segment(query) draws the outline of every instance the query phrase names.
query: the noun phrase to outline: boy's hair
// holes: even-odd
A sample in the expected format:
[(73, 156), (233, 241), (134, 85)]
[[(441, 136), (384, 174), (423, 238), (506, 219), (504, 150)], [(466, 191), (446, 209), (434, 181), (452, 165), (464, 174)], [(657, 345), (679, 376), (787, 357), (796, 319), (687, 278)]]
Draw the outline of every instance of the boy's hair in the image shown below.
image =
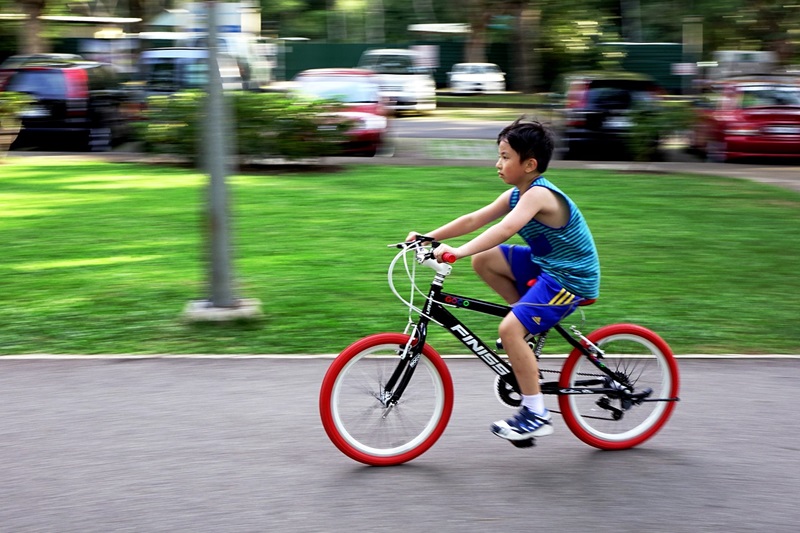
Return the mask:
[(554, 140), (551, 131), (538, 121), (529, 120), (524, 115), (499, 132), (497, 139), (497, 145), (502, 141), (506, 141), (514, 151), (518, 153), (522, 162), (532, 157), (538, 161), (537, 172), (542, 175), (547, 170), (554, 148)]

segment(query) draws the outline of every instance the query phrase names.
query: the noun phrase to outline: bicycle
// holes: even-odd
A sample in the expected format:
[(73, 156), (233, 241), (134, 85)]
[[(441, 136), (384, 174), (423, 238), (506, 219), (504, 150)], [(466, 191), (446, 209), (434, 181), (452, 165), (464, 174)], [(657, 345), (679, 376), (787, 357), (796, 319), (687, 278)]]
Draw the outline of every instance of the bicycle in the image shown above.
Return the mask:
[[(409, 309), (408, 323), (403, 333), (379, 333), (360, 339), (341, 352), (328, 368), (321, 385), (319, 405), (323, 426), (329, 438), (340, 451), (354, 460), (373, 466), (397, 465), (412, 460), (431, 448), (443, 433), (450, 419), (454, 398), (453, 382), (447, 366), (437, 351), (426, 342), (429, 324), (433, 323), (447, 330), (495, 373), (494, 389), (498, 400), (506, 406), (516, 408), (521, 405), (521, 396), (509, 362), (488, 346), (447, 308), (463, 309), (502, 318), (511, 310), (509, 306), (444, 292), (444, 282), (453, 268), (449, 262), (439, 263), (433, 258), (432, 248), (439, 244), (426, 237), (396, 245), (400, 250), (390, 264), (388, 273), (391, 290)], [(639, 445), (651, 438), (665, 425), (678, 401), (679, 376), (676, 361), (667, 343), (653, 331), (634, 324), (621, 323), (605, 326), (585, 336), (573, 325), (568, 332), (560, 323), (541, 334), (529, 337), (529, 345), (539, 360), (549, 333), (555, 330), (573, 347), (559, 369), (540, 367), (540, 383), (543, 394), (557, 396), (559, 411), (569, 429), (583, 443), (605, 450), (623, 450)], [(412, 292), (407, 301), (398, 291), (394, 282), (394, 269), (402, 257)], [(432, 268), (435, 273), (427, 294), (416, 285), (416, 265)], [(536, 440), (510, 441), (517, 447), (532, 447)], [(413, 304), (416, 293), (425, 297), (421, 308)], [(551, 373), (559, 374), (557, 379), (548, 381), (543, 377)]]

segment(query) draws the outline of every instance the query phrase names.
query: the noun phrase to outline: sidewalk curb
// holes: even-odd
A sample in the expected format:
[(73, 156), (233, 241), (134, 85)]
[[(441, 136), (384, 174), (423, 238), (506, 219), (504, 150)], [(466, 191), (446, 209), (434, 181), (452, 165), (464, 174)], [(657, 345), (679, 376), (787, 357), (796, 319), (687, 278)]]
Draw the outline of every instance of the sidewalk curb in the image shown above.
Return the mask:
[[(172, 359), (212, 360), (219, 359), (283, 359), (287, 360), (308, 359), (334, 359), (339, 354), (153, 354), (149, 355), (125, 354), (93, 354), (89, 355), (71, 354), (20, 354), (0, 356), (0, 361), (51, 361), (74, 360), (139, 360)], [(677, 354), (673, 357), (682, 360), (698, 360), (702, 359), (717, 360), (766, 360), (770, 359), (787, 360), (800, 359), (800, 354), (767, 354), (759, 355), (737, 354)], [(461, 360), (477, 359), (473, 354), (453, 354), (440, 356), (444, 359)], [(553, 354), (551, 355), (542, 355), (542, 359), (565, 359), (568, 354)]]

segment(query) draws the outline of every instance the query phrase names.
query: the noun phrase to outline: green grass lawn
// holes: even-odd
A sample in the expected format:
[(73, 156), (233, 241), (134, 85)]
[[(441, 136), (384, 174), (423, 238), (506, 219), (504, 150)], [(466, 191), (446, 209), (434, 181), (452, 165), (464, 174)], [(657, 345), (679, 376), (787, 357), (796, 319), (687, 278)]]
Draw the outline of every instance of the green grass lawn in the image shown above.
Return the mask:
[[(238, 296), (261, 299), (265, 318), (252, 324), (187, 324), (180, 317), (188, 301), (207, 297), (204, 207), (206, 176), (179, 168), (9, 157), (0, 168), (0, 230), (3, 236), (3, 260), (0, 264), (0, 354), (37, 353), (313, 353), (335, 353), (366, 333), (402, 330), (408, 313), (389, 291), (384, 274), (394, 251), (385, 245), (402, 240), (409, 230), (427, 231), (496, 197), (505, 187), (492, 168), (421, 168), (365, 166), (301, 173), (240, 174), (230, 177), (235, 276)], [(579, 203), (593, 230), (600, 254), (603, 273), (600, 301), (585, 311), (584, 333), (613, 322), (632, 321), (657, 330), (678, 353), (800, 353), (800, 275), (800, 194), (764, 185), (724, 178), (559, 170), (547, 174)], [(456, 264), (447, 288), (462, 295), (494, 299), (465, 262)], [(441, 353), (464, 353), (463, 349), (443, 331), (434, 331), (430, 341)], [(496, 337), (494, 321), (464, 314), (464, 320), (489, 341)]]

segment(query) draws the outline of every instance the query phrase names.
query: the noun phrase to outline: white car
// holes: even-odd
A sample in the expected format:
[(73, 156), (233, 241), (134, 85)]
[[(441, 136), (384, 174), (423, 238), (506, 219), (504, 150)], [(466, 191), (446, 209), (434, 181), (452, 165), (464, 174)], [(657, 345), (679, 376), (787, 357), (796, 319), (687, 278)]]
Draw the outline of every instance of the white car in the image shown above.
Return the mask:
[(422, 59), (420, 54), (414, 50), (404, 49), (375, 49), (365, 51), (359, 62), (358, 68), (367, 69), (376, 73), (379, 79), (381, 95), (385, 101), (387, 108), (395, 112), (411, 111), (419, 113), (436, 110), (436, 85), (429, 68), (420, 65)]
[(505, 74), (496, 64), (488, 63), (460, 63), (454, 65), (448, 74), (449, 86), (453, 92), (465, 93), (480, 92), (504, 92), (506, 89)]
[[(246, 89), (256, 90), (270, 84), (272, 74), (270, 64), (266, 57), (260, 55), (255, 37), (247, 33), (218, 33), (217, 38), (219, 52), (229, 55), (236, 60)], [(206, 34), (198, 34), (181, 43), (183, 46), (207, 48), (208, 39)]]

